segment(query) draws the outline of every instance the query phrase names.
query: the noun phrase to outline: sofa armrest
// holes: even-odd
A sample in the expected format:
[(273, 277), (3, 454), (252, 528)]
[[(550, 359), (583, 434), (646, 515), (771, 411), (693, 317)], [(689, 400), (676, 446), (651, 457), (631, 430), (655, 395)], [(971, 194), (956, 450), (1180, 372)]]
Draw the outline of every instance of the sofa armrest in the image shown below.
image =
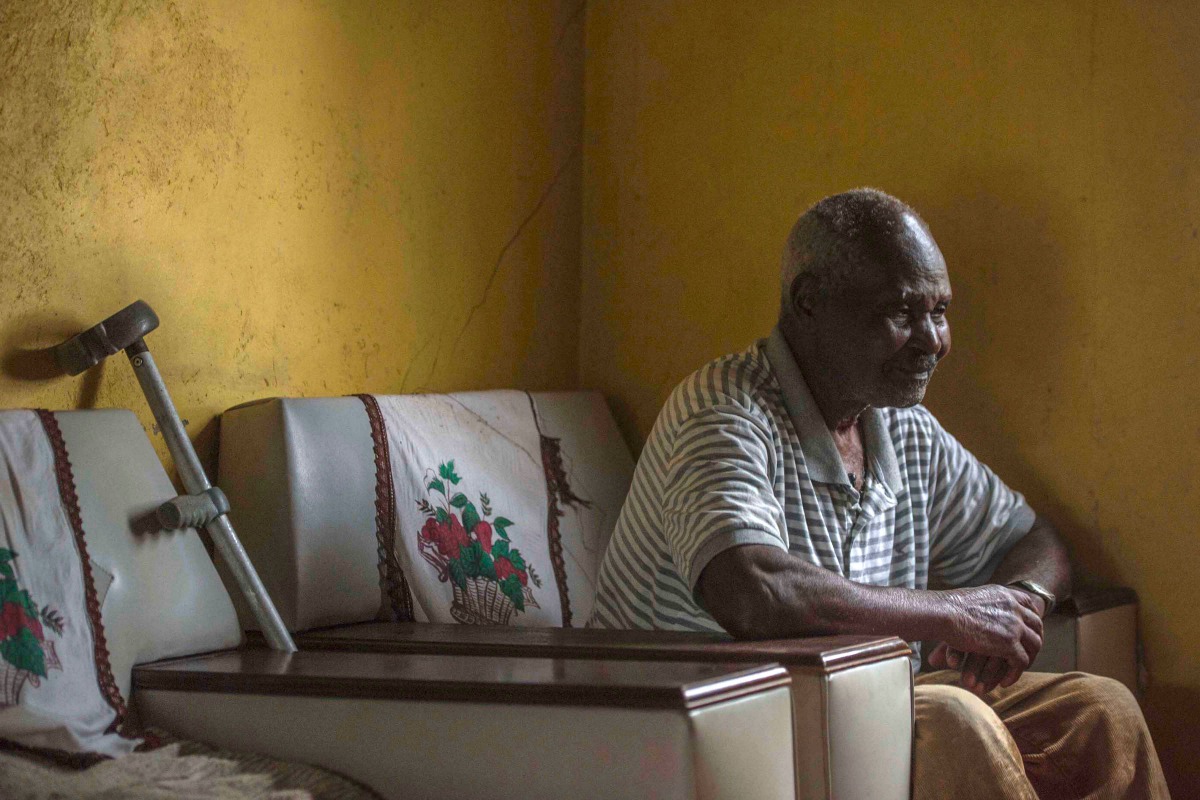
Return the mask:
[(1141, 692), (1140, 651), (1137, 626), (1138, 598), (1134, 589), (1120, 587), (1079, 589), (1046, 618), (1042, 650), (1030, 669), (1051, 672), (1082, 671), (1119, 680), (1136, 694)]
[(238, 650), (147, 665), (134, 670), (135, 700), (144, 720), (182, 736), (333, 769), (361, 781), (387, 797), (554, 797), (775, 798), (793, 796), (794, 780), (790, 677), (777, 665), (454, 657), (384, 653), (308, 652), (284, 654), (263, 650)]
[[(442, 625), (425, 623), (361, 623), (302, 633), (296, 641), (302, 650), (342, 651), (499, 657), (532, 656), (565, 659), (603, 659), (615, 661), (695, 661), (713, 663), (781, 663), (791, 674), (796, 734), (797, 796), (803, 798), (908, 798), (912, 740), (912, 688), (909, 646), (895, 637), (863, 636), (832, 636), (770, 641), (736, 641), (726, 635), (684, 632)], [(872, 763), (872, 770), (861, 769), (862, 763)]]

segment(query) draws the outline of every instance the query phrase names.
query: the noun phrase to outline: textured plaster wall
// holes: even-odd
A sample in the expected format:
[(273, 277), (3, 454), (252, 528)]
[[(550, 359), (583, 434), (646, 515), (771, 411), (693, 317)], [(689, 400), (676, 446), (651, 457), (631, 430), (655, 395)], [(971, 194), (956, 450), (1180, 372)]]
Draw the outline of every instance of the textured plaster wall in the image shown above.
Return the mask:
[(0, 2), (0, 288), (0, 407), (130, 407), (150, 429), (151, 420), (124, 356), (81, 378), (53, 378), (37, 349), (93, 324), (140, 297), (156, 308), (163, 326), (147, 339), (190, 431), (208, 448), (214, 415), (233, 404), (269, 395), (323, 395), (494, 387), (563, 388), (576, 377), (583, 0), (531, 3), (147, 1), (55, 2)]
[(1187, 2), (941, 3), (609, 2), (588, 7), (580, 379), (612, 397), (630, 442), (641, 442), (672, 386), (699, 363), (765, 335), (775, 319), (779, 247), (795, 215), (825, 194), (867, 183), (885, 188), (912, 202), (926, 216), (949, 262), (954, 288), (954, 352), (936, 377), (927, 401), (945, 424), (1063, 529), (1090, 574), (1138, 589), (1151, 683), (1147, 711), (1178, 797), (1200, 797), (1196, 727), (1200, 714), (1200, 584), (1195, 577), (1200, 559), (1200, 415), (1198, 277), (1200, 273), (1200, 14)]

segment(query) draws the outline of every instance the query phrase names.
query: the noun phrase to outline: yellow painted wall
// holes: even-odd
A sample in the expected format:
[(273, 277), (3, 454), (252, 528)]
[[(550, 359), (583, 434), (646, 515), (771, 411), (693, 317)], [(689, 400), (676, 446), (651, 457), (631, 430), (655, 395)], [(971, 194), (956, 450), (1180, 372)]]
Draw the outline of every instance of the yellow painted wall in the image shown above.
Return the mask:
[(576, 378), (583, 3), (279, 2), (232, 0), (147, 0), (118, 2), (0, 2), (0, 379), (0, 406), (121, 406), (136, 409), (149, 429), (151, 420), (123, 355), (85, 378), (50, 378), (36, 352), (142, 297), (158, 312), (163, 326), (147, 339), (191, 433), (210, 447), (213, 416), (230, 405), (260, 397), (496, 387), (567, 388)]
[(618, 2), (609, 0), (588, 7), (582, 258), (581, 381), (611, 395), (631, 443), (641, 442), (673, 384), (708, 358), (743, 347), (767, 331), (775, 318), (779, 248), (795, 215), (823, 195), (866, 183), (884, 188), (913, 203), (927, 218), (947, 258), (955, 290), (954, 351), (932, 386), (927, 402), (944, 423), (1063, 529), (1089, 573), (1138, 589), (1151, 682), (1147, 711), (1178, 797), (1199, 797), (1200, 651), (1200, 447), (1200, 302), (1200, 16), (1189, 2), (913, 3)]

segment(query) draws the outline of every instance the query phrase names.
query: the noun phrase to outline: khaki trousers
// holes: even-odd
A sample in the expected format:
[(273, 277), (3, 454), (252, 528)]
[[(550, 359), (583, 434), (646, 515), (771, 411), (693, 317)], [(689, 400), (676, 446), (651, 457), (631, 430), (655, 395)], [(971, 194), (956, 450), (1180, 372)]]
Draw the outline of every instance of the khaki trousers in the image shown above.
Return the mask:
[(917, 676), (915, 694), (914, 800), (1017, 798), (1024, 800), (1169, 798), (1167, 786), (1140, 708), (1131, 693), (1118, 681), (1077, 672), (1061, 674), (1026, 673), (1011, 687), (997, 689), (980, 698), (957, 685), (959, 673), (945, 670)]

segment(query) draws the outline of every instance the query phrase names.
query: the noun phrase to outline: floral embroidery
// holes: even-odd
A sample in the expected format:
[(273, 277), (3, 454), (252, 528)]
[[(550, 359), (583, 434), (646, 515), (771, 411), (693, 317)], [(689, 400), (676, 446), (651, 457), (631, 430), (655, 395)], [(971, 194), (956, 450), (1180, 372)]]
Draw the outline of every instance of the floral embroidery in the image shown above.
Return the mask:
[(46, 640), (46, 629), (61, 637), (64, 623), (59, 613), (48, 606), (38, 609), (27, 590), (19, 588), (12, 562), (18, 554), (9, 549), (0, 547), (0, 707), (15, 705), (26, 682), (37, 688), (50, 669), (62, 669), (53, 642)]
[(418, 535), (418, 549), (424, 559), (435, 568), (440, 582), (451, 582), (453, 591), (451, 616), (463, 624), (508, 624), (513, 612), (524, 612), (527, 607), (540, 608), (528, 583), (541, 588), (541, 579), (512, 544), (507, 530), (516, 524), (502, 516), (494, 516), (488, 494), (480, 492), (478, 509), (457, 487), (461, 481), (452, 460), (439, 465), (436, 476), (431, 468), (426, 474), (426, 488), (430, 499), (418, 500), (418, 507), (427, 518)]

